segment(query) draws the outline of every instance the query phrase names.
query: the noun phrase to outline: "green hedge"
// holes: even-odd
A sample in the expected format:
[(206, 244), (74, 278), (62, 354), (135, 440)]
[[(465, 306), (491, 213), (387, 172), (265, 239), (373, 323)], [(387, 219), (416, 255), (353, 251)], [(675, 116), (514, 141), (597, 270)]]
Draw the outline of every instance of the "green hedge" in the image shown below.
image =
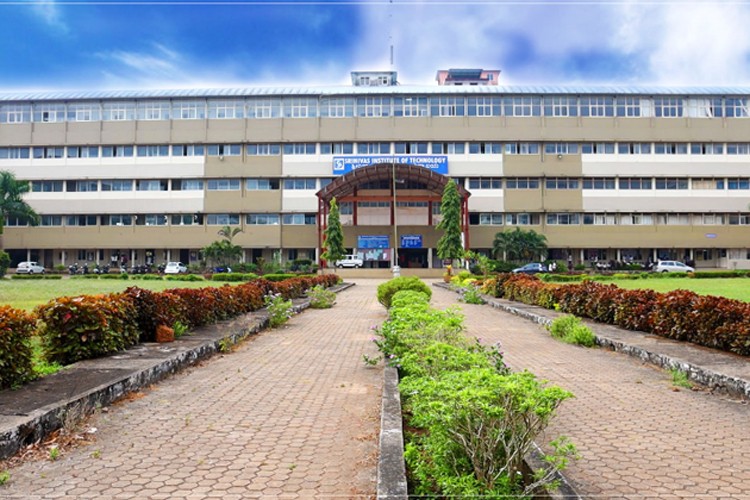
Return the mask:
[(32, 350), (30, 344), (30, 339), (35, 329), (36, 317), (22, 310), (3, 305), (0, 309), (0, 390), (14, 387), (34, 378), (34, 373), (32, 363)]
[(385, 308), (391, 308), (391, 300), (394, 294), (403, 290), (411, 290), (424, 293), (429, 299), (432, 295), (432, 290), (423, 282), (419, 278), (415, 276), (408, 277), (402, 276), (390, 280), (379, 285), (377, 289), (377, 299)]
[(259, 276), (253, 273), (214, 273), (211, 278), (212, 281), (229, 282), (234, 282), (251, 281), (257, 279)]
[(10, 279), (21, 280), (31, 280), (52, 279), (50, 280), (62, 279), (62, 275), (38, 274), (13, 274)]

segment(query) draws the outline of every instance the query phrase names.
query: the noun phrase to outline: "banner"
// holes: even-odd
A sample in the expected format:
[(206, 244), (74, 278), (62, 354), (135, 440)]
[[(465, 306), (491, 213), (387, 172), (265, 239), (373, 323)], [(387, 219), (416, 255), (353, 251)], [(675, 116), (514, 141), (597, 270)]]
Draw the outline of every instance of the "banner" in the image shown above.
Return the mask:
[(386, 163), (397, 163), (420, 166), (444, 175), (448, 175), (448, 157), (443, 155), (391, 155), (387, 156), (335, 156), (333, 159), (333, 175), (342, 175), (359, 168), (375, 164)]
[(401, 248), (422, 248), (422, 234), (406, 234), (400, 236), (401, 242)]
[(385, 235), (359, 235), (357, 238), (357, 249), (381, 249), (390, 248), (389, 236)]

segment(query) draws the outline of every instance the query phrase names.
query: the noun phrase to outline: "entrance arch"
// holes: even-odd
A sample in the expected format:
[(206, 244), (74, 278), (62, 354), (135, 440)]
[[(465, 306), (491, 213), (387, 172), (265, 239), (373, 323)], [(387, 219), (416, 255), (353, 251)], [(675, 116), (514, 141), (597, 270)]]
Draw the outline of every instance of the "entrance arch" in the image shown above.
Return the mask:
[[(321, 253), (331, 199), (336, 198), (338, 203), (351, 202), (353, 206), (352, 227), (359, 227), (357, 219), (358, 202), (388, 202), (390, 206), (390, 225), (392, 230), (394, 255), (392, 262), (399, 263), (397, 257), (399, 252), (398, 229), (399, 225), (396, 202), (426, 202), (428, 207), (428, 226), (433, 232), (432, 209), (434, 204), (440, 204), (443, 192), (447, 182), (453, 182), (451, 178), (424, 167), (407, 164), (390, 162), (376, 164), (358, 168), (336, 178), (329, 184), (316, 193), (318, 200), (318, 257)], [(469, 249), (469, 232), (468, 199), (470, 194), (463, 186), (457, 185), (461, 202), (461, 224), (465, 248)], [(387, 187), (387, 193), (382, 189), (372, 191), (371, 186)], [(408, 189), (415, 185), (418, 189)], [(320, 257), (319, 264), (323, 265)]]

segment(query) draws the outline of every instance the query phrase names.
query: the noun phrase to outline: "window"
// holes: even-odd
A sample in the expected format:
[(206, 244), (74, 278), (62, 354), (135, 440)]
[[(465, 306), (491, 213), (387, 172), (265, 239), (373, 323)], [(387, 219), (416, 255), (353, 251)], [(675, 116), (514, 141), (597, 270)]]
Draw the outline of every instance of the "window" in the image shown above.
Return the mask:
[(619, 189), (624, 190), (648, 190), (652, 189), (652, 178), (619, 178)]
[(641, 116), (641, 97), (618, 97), (616, 100), (616, 116), (621, 117), (637, 117)]
[(688, 178), (657, 178), (655, 181), (655, 188), (658, 190), (684, 190), (688, 189)]
[(677, 97), (656, 97), (653, 99), (654, 107), (654, 112), (656, 117), (682, 117), (683, 113), (684, 99)]
[(133, 191), (133, 180), (101, 180), (101, 191)]
[(280, 219), (278, 214), (246, 214), (246, 223), (249, 225), (279, 225)]
[(282, 220), (284, 225), (316, 225), (316, 214), (312, 213), (306, 213), (304, 214), (284, 214)]
[(579, 180), (572, 178), (547, 178), (545, 182), (545, 187), (548, 189), (579, 189)]
[(729, 225), (750, 225), (750, 214), (729, 214), (728, 221)]
[(166, 180), (137, 180), (136, 185), (136, 191), (167, 191), (168, 184)]
[(28, 220), (24, 217), (10, 216), (10, 215), (5, 218), (5, 227), (24, 227), (29, 225)]
[(46, 180), (44, 181), (32, 181), (31, 186), (31, 192), (63, 192), (63, 180)]
[(29, 148), (25, 147), (5, 147), (0, 149), (0, 159), (28, 159), (30, 156), (30, 152)]
[(170, 117), (170, 103), (167, 101), (146, 101), (144, 102), (139, 102), (137, 106), (137, 116), (138, 120), (168, 120)]
[(64, 147), (34, 147), (32, 151), (34, 159), (56, 159), (63, 158), (64, 154)]
[(535, 178), (506, 178), (506, 189), (539, 189), (539, 179)]
[(209, 179), (207, 182), (207, 191), (235, 191), (240, 190), (240, 179)]
[(390, 208), (391, 205), (390, 202), (384, 201), (357, 201), (357, 208)]
[(240, 218), (239, 214), (208, 214), (206, 217), (206, 221), (208, 225), (217, 225), (221, 226), (228, 225), (240, 225)]
[(350, 142), (345, 143), (320, 143), (320, 154), (325, 155), (330, 155), (353, 154), (354, 148), (354, 144)]
[(750, 144), (744, 143), (728, 143), (727, 146), (727, 155), (745, 155), (750, 154)]
[(208, 117), (212, 119), (235, 119), (244, 118), (244, 102), (240, 100), (208, 100)]
[(312, 178), (297, 178), (295, 179), (284, 179), (284, 183), (283, 186), (285, 190), (316, 190), (316, 179)]
[(73, 104), (68, 104), (67, 109), (67, 120), (73, 122), (78, 122), (99, 121), (101, 117), (100, 107), (98, 103), (77, 103)]
[(271, 156), (280, 155), (281, 149), (280, 144), (247, 144), (246, 149), (247, 155), (252, 156)]
[(651, 143), (618, 143), (618, 154), (651, 154)]
[(584, 213), (583, 216), (583, 225), (617, 225), (617, 219), (614, 214), (598, 213)]
[(689, 214), (666, 214), (666, 225), (690, 225), (690, 218)]
[(614, 190), (616, 186), (615, 182), (615, 178), (584, 178), (582, 182), (582, 186), (584, 190)]
[(578, 144), (574, 143), (544, 143), (544, 150), (546, 154), (577, 154), (579, 150)]
[(700, 190), (723, 190), (725, 184), (724, 179), (718, 179), (708, 178), (704, 179), (700, 178), (692, 178), (691, 181), (691, 189)]
[(548, 213), (546, 219), (548, 225), (576, 225), (580, 224), (580, 218), (579, 214), (575, 213)]
[(34, 105), (34, 121), (46, 123), (63, 122), (65, 119), (65, 104), (53, 104), (47, 103), (45, 104), (38, 104)]
[(357, 154), (390, 154), (391, 150), (390, 143), (385, 142), (383, 143), (357, 143)]
[(747, 102), (746, 98), (725, 98), (724, 103), (724, 116), (729, 117), (746, 117), (750, 116), (750, 113), (748, 109)]
[(354, 114), (354, 99), (341, 97), (342, 98), (325, 98), (321, 100), (320, 109), (320, 117), (352, 117)]
[(0, 105), (0, 123), (24, 123), (30, 122), (31, 112), (31, 106), (26, 104), (7, 104), (3, 105)]
[(249, 100), (247, 105), (248, 111), (247, 117), (250, 118), (266, 119), (271, 118), (279, 118), (281, 115), (281, 100), (277, 98), (268, 98), (266, 99), (255, 99)]
[(242, 150), (241, 145), (237, 144), (220, 144), (216, 145), (209, 145), (206, 147), (207, 155), (210, 156), (239, 156), (242, 154)]
[(581, 146), (581, 154), (615, 154), (615, 143), (582, 143)]
[(610, 117), (614, 116), (614, 97), (594, 96), (590, 97), (581, 97), (579, 101), (580, 109), (580, 116), (585, 117)]
[(504, 214), (500, 213), (480, 213), (479, 218), (478, 225), (494, 225), (496, 226), (503, 225)]
[(90, 146), (68, 146), (66, 150), (68, 158), (95, 158), (99, 156), (99, 150), (98, 146), (88, 147)]
[(686, 143), (655, 143), (654, 147), (654, 151), (656, 155), (673, 154), (687, 154), (688, 150)]
[(143, 214), (135, 216), (136, 225), (155, 226), (162, 226), (167, 224), (168, 217), (164, 214)]
[(183, 101), (179, 100), (173, 102), (172, 109), (172, 115), (173, 119), (187, 120), (188, 119), (205, 119), (206, 115), (206, 101)]
[(541, 112), (541, 97), (509, 97), (503, 99), (504, 114), (507, 116), (523, 117), (534, 116), (540, 116)]
[(625, 225), (653, 225), (654, 222), (651, 214), (640, 214), (634, 213), (632, 214), (622, 214), (620, 220), (620, 224)]
[(504, 147), (505, 149), (505, 154), (518, 154), (522, 155), (537, 154), (539, 153), (539, 143), (506, 143)]
[(498, 97), (491, 97), (486, 96), (482, 97), (468, 97), (468, 116), (501, 116), (501, 99)]
[(465, 154), (465, 142), (448, 142), (444, 143), (438, 142), (433, 142), (431, 145), (431, 152), (434, 154)]
[(68, 215), (65, 219), (65, 226), (97, 226), (97, 215)]
[(723, 225), (725, 218), (723, 214), (698, 214), (694, 219), (696, 224), (707, 225)]
[(133, 146), (102, 146), (101, 153), (102, 151), (102, 157), (133, 157)]
[(394, 152), (397, 154), (427, 154), (428, 150), (428, 142), (415, 142), (411, 143), (401, 142), (395, 142), (394, 145)]
[(750, 189), (750, 179), (744, 178), (731, 178), (727, 180), (727, 185), (729, 190), (746, 190)]
[(256, 179), (250, 178), (246, 180), (246, 190), (279, 190), (279, 179), (262, 179), (260, 178)]
[(202, 191), (204, 188), (204, 181), (200, 179), (177, 179), (172, 181), (172, 189), (176, 191)]
[(437, 96), (430, 98), (430, 112), (431, 116), (465, 116), (465, 100), (463, 96)]
[(428, 208), (428, 202), (424, 201), (398, 201), (396, 205), (397, 207), (406, 208)]
[(200, 156), (204, 156), (205, 152), (205, 149), (203, 145), (172, 145), (172, 157), (185, 157)]
[(341, 202), (339, 206), (341, 215), (352, 215), (353, 213), (353, 203), (351, 202)]
[(94, 192), (98, 191), (98, 181), (94, 180), (67, 180), (66, 183), (66, 192)]
[(314, 155), (316, 151), (315, 143), (288, 143), (283, 145), (283, 153), (286, 155)]
[(135, 120), (136, 107), (134, 102), (105, 102), (103, 105), (103, 120), (108, 121), (116, 121)]
[(502, 189), (502, 179), (498, 178), (469, 178), (469, 189), (475, 189), (473, 190), (484, 189)]
[(283, 116), (287, 118), (295, 118), (318, 117), (318, 100), (313, 98), (291, 97), (284, 99), (283, 105)]
[(505, 224), (510, 225), (539, 225), (539, 214), (519, 213), (505, 213)]
[(133, 215), (117, 214), (112, 215), (103, 215), (101, 219), (102, 225), (119, 226), (133, 226)]
[(690, 148), (691, 154), (696, 155), (719, 155), (723, 154), (724, 149), (723, 144), (707, 143), (691, 143)]
[(175, 214), (171, 216), (171, 220), (170, 224), (175, 226), (196, 225), (202, 225), (203, 221), (203, 216), (199, 214)]
[(503, 144), (496, 142), (469, 142), (469, 154), (498, 154), (498, 155), (503, 153)]
[(557, 97), (544, 97), (544, 112), (545, 116), (572, 117), (578, 116), (578, 105), (577, 98), (564, 96)]
[(428, 116), (428, 101), (426, 97), (404, 96), (406, 97), (394, 97), (393, 101), (394, 109), (394, 116), (413, 117)]
[(145, 146), (137, 146), (137, 157), (164, 157), (169, 156), (169, 147), (166, 145), (149, 145)]
[(391, 115), (391, 97), (386, 97), (373, 96), (371, 97), (359, 97), (356, 99), (357, 105), (357, 116), (364, 117), (386, 117)]

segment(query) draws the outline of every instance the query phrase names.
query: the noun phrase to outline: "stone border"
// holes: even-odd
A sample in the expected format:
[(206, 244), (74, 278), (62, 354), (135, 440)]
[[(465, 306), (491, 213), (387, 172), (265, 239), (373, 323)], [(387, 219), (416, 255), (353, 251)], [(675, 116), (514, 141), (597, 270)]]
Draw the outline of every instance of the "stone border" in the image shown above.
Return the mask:
[(400, 393), (398, 387), (399, 378), (397, 368), (386, 366), (384, 370), (384, 380), (382, 396), (380, 437), (379, 442), (379, 457), (377, 471), (377, 499), (400, 500), (407, 500), (408, 494), (404, 456), (404, 445)]
[[(25, 446), (44, 438), (48, 434), (62, 427), (68, 415), (75, 416), (82, 416), (90, 414), (97, 408), (108, 406), (126, 394), (144, 388), (221, 351), (222, 347), (228, 342), (232, 345), (266, 328), (268, 324), (268, 317), (262, 309), (255, 312), (256, 316), (249, 324), (240, 325), (223, 335), (186, 350), (174, 354), (150, 366), (129, 373), (116, 380), (93, 388), (67, 398), (62, 398), (59, 402), (35, 410), (26, 415), (19, 415), (16, 422), (4, 429), (0, 429), (0, 461), (9, 458)], [(299, 313), (310, 306), (310, 299), (304, 299), (293, 305), (293, 313)], [(354, 283), (343, 283), (329, 288), (338, 293), (354, 285)], [(106, 363), (106, 357), (79, 362)]]

